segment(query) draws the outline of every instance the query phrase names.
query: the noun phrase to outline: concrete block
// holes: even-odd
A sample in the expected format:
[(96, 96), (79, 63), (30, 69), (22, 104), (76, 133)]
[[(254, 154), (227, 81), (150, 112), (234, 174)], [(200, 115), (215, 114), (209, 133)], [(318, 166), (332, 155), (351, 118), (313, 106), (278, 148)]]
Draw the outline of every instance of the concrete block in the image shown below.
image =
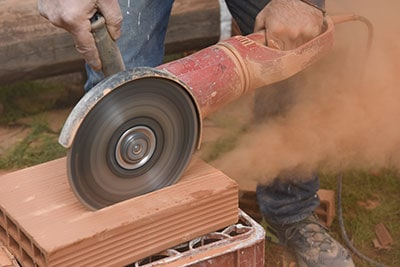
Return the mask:
[(1, 176), (0, 199), (0, 240), (24, 267), (37, 266), (123, 266), (181, 243), (238, 222), (238, 187), (236, 183), (221, 172), (200, 161), (195, 161), (186, 172), (183, 180), (172, 186), (95, 211), (87, 210), (75, 197), (70, 189), (66, 175), (66, 158), (56, 160)]

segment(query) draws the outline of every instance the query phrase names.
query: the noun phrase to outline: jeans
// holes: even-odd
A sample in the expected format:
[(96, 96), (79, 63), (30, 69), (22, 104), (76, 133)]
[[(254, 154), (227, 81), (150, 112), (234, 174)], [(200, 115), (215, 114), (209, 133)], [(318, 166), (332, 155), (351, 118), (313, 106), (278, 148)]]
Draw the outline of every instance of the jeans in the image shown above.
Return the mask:
[[(161, 64), (164, 56), (164, 40), (173, 2), (173, 0), (118, 0), (123, 14), (123, 22), (121, 32), (121, 38), (116, 41), (122, 55), (126, 68), (129, 69), (140, 66), (154, 67)], [(104, 78), (103, 72), (95, 72), (86, 64), (87, 80), (84, 86), (86, 92), (89, 90)]]
[(319, 205), (319, 198), (316, 192), (319, 188), (319, 180), (317, 176), (313, 176), (311, 180), (299, 182), (283, 182), (276, 178), (271, 185), (258, 185), (256, 191), (257, 198), (261, 212), (266, 220), (270, 223), (279, 225), (283, 225), (297, 222), (302, 220), (309, 216)]
[[(120, 0), (120, 5), (123, 13), (124, 19), (122, 27), (122, 36), (117, 42), (127, 69), (139, 66), (156, 66), (162, 63), (164, 51), (163, 45), (167, 26), (173, 2), (173, 0)], [(270, 185), (258, 185), (257, 190), (257, 196), (261, 212), (268, 222), (278, 224), (284, 224), (296, 222), (305, 218), (319, 205), (319, 199), (316, 193), (319, 187), (318, 177), (314, 177), (306, 182), (281, 182), (278, 178)], [(236, 21), (243, 35), (252, 34), (256, 15), (269, 1), (270, 0), (226, 0), (227, 6), (233, 17)], [(84, 90), (88, 90), (104, 78), (101, 72), (95, 72), (87, 67), (88, 78)]]

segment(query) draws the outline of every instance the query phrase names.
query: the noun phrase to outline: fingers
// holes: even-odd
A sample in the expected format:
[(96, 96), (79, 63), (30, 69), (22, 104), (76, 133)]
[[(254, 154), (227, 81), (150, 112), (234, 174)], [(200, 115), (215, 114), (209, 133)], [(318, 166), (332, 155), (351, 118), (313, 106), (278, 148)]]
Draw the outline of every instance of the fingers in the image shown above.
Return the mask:
[(91, 32), (91, 28), (89, 19), (83, 24), (79, 26), (81, 27), (76, 27), (70, 31), (74, 41), (76, 49), (82, 56), (86, 62), (92, 69), (96, 71), (100, 71), (102, 67), (101, 61), (99, 55), (95, 42), (94, 38)]
[(119, 2), (114, 0), (104, 0), (98, 2), (98, 8), (99, 10), (102, 14), (104, 16), (107, 28), (108, 31), (113, 40), (117, 40), (120, 36), (121, 34), (121, 29), (123, 17), (121, 11), (119, 4)]
[(266, 29), (266, 40), (269, 47), (281, 50), (291, 50), (296, 48), (304, 44), (319, 34), (309, 34), (309, 32), (303, 31), (299, 29), (295, 28), (287, 28), (281, 27), (276, 28), (272, 27), (275, 31), (271, 31), (271, 28)]
[(102, 13), (105, 19), (107, 28), (112, 38), (115, 40), (119, 38), (121, 34), (122, 16), (118, 1), (119, 0), (71, 0), (67, 1), (63, 0), (38, 0), (38, 9), (41, 15), (49, 20), (53, 24), (66, 30), (71, 33), (73, 39), (77, 50), (92, 68), (97, 71), (101, 70), (101, 62), (94, 38), (91, 32), (90, 18), (98, 11)]
[(299, 0), (272, 0), (257, 16), (255, 22), (254, 31), (259, 31), (265, 28), (266, 34), (266, 41), (269, 46), (276, 49), (285, 50), (289, 50), (298, 47), (319, 35), (321, 31), (323, 20), (323, 13), (319, 10)]

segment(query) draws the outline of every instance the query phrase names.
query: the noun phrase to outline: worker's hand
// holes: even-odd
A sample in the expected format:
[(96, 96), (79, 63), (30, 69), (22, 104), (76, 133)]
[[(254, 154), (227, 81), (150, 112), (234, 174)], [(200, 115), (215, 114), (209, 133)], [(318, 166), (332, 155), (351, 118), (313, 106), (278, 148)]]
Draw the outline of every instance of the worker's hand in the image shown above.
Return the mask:
[(91, 33), (90, 19), (96, 12), (100, 12), (104, 16), (107, 28), (112, 38), (115, 40), (119, 38), (121, 33), (122, 15), (119, 5), (118, 0), (38, 0), (38, 8), (41, 15), (49, 20), (53, 24), (66, 30), (71, 33), (76, 46), (77, 51), (81, 54), (87, 63), (96, 71), (100, 70), (102, 66), (98, 51), (96, 47), (94, 38)]
[(256, 18), (254, 30), (255, 32), (265, 30), (266, 40), (268, 46), (282, 50), (288, 50), (293, 49), (307, 42), (320, 34), (322, 28), (324, 15), (322, 11), (310, 5), (299, 0), (271, 0), (269, 4), (263, 9), (259, 13)]

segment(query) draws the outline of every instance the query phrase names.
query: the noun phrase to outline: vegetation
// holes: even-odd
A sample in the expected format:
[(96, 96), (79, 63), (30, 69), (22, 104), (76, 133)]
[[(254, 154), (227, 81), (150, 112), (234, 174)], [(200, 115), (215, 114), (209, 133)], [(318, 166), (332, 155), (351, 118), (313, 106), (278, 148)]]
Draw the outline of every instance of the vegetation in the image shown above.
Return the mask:
[(37, 121), (30, 125), (24, 127), (30, 127), (30, 130), (26, 137), (9, 149), (2, 155), (0, 155), (0, 169), (19, 169), (30, 166), (39, 164), (47, 161), (65, 156), (66, 152), (64, 148), (57, 143), (58, 133), (53, 131), (46, 126), (46, 121)]
[[(57, 143), (58, 137), (61, 127), (54, 129), (48, 125), (55, 123), (47, 116), (53, 112), (62, 109), (69, 109), (75, 104), (81, 93), (71, 89), (69, 81), (60, 83), (59, 80), (49, 81), (23, 82), (0, 87), (0, 126), (4, 131), (18, 129), (24, 133), (17, 141), (12, 141), (13, 145), (9, 146), (10, 140), (6, 140), (0, 135), (0, 169), (9, 170), (18, 169), (34, 165), (67, 155), (65, 149)], [(62, 125), (65, 118), (61, 118), (59, 125)], [(5, 148), (1, 146), (1, 144), (5, 144)]]
[[(398, 172), (395, 168), (389, 167), (379, 170), (353, 170), (343, 174), (342, 195), (342, 202), (343, 218), (347, 234), (355, 247), (362, 253), (372, 259), (388, 266), (400, 266), (400, 244), (398, 238), (400, 235), (400, 226), (398, 222), (400, 219), (400, 177)], [(372, 241), (376, 238), (375, 233), (375, 226), (379, 223), (384, 223), (394, 241), (389, 250), (380, 250), (374, 248)], [(337, 186), (335, 177), (326, 173), (321, 175), (321, 187), (329, 189), (336, 190)], [(331, 230), (336, 237), (344, 243), (337, 218)], [(357, 257), (353, 257), (357, 266), (374, 266), (363, 261)]]

